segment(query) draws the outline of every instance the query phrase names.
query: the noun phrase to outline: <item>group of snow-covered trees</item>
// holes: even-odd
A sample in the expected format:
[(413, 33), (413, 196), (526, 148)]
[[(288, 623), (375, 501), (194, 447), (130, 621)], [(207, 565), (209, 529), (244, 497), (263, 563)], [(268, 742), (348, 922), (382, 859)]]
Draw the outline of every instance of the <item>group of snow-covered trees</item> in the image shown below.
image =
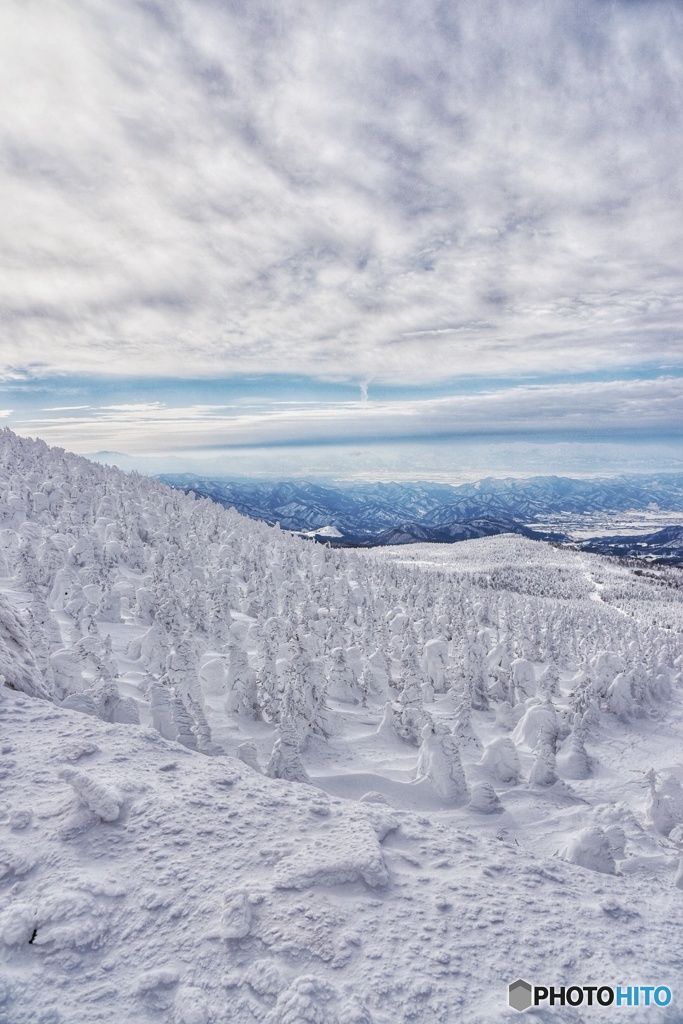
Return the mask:
[[(519, 559), (519, 538), (510, 538), (510, 565), (493, 574), (440, 572), (364, 553), (331, 549), (244, 518), (205, 499), (198, 500), (152, 480), (99, 465), (4, 430), (0, 435), (0, 586), (11, 599), (0, 592), (0, 674), (8, 685), (114, 723), (149, 722), (165, 737), (210, 754), (220, 749), (211, 733), (216, 707), (249, 734), (250, 722), (263, 721), (276, 729), (268, 774), (299, 780), (307, 778), (301, 754), (311, 737), (327, 740), (343, 729), (343, 708), (350, 705), (382, 708), (380, 733), (419, 748), (418, 773), (430, 778), (445, 800), (457, 802), (467, 795), (484, 810), (496, 809), (496, 791), (484, 781), (470, 795), (460, 761), (476, 754), (493, 784), (519, 778), (518, 742), (536, 751), (530, 784), (549, 785), (558, 777), (582, 778), (592, 771), (586, 743), (603, 714), (623, 722), (652, 714), (669, 697), (681, 674), (681, 633), (657, 624), (640, 604), (626, 610), (587, 598), (582, 575), (528, 567)], [(496, 718), (501, 735), (483, 748), (473, 721), (478, 714)], [(450, 693), (453, 712), (434, 715), (434, 701)]]

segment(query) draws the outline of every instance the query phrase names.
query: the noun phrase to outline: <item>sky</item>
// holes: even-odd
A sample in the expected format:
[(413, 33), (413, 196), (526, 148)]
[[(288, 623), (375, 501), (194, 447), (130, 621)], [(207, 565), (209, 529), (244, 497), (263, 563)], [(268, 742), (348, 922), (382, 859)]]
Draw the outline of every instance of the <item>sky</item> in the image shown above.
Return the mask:
[(554, 472), (579, 475), (683, 468), (683, 7), (678, 0), (295, 0), (5, 0), (0, 7), (0, 424), (77, 452), (122, 451), (152, 467), (202, 468), (231, 475), (334, 475), (338, 477), (468, 479), (487, 474)]

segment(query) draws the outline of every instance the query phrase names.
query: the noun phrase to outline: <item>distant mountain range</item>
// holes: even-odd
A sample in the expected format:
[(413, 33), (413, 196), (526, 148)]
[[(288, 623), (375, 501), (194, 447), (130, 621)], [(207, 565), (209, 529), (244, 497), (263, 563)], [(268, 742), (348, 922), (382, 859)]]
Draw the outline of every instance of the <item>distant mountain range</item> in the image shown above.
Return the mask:
[(456, 486), (427, 483), (341, 483), (333, 486), (304, 480), (272, 481), (232, 480), (183, 474), (161, 474), (164, 483), (207, 497), (250, 517), (310, 536), (335, 546), (371, 546), (425, 542), (451, 542), (509, 532), (560, 543), (574, 543), (584, 549), (683, 565), (683, 528), (676, 525), (641, 536), (615, 536), (576, 541), (564, 526), (574, 516), (611, 516), (617, 513), (680, 513), (683, 524), (683, 474), (634, 475), (584, 480), (559, 477), (535, 477), (523, 480), (490, 478)]

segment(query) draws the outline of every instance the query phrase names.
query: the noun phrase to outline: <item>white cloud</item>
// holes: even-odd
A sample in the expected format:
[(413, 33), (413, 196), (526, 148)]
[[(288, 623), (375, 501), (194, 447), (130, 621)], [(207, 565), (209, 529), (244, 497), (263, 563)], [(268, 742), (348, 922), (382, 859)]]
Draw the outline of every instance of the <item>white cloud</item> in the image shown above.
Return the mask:
[(274, 402), (271, 407), (246, 411), (240, 407), (202, 405), (168, 406), (158, 402), (111, 406), (84, 411), (82, 415), (39, 416), (15, 420), (16, 429), (25, 434), (36, 434), (50, 442), (80, 451), (107, 449), (137, 453), (223, 446), (350, 442), (367, 439), (390, 441), (395, 439), (504, 434), (525, 436), (550, 432), (572, 436), (605, 433), (618, 437), (636, 433), (644, 437), (679, 431), (683, 416), (683, 378), (659, 378), (654, 380), (524, 386), (440, 398), (404, 399), (377, 401), (359, 400), (305, 406)]
[(472, 374), (543, 372), (680, 362), (683, 314), (681, 197), (682, 181), (683, 12), (675, 2), (488, 0), (402, 5), (383, 0), (299, 0), (279, 6), (260, 0), (244, 5), (200, 0), (63, 0), (38, 7), (7, 0), (0, 10), (0, 242), (6, 255), (0, 294), (4, 323), (1, 371), (10, 377), (31, 364), (40, 372), (214, 375), (264, 371), (342, 379), (419, 382)]

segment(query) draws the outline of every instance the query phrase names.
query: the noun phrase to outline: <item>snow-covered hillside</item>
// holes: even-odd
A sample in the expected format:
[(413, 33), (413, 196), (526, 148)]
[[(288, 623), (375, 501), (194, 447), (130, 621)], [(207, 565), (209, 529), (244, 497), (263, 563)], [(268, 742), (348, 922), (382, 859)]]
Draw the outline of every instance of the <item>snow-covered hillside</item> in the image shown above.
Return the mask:
[[(670, 1006), (623, 1013), (633, 1020), (683, 1021), (681, 927), (683, 923), (682, 594), (679, 570), (640, 572), (602, 558), (513, 537), (357, 553), (324, 548), (136, 475), (129, 476), (5, 431), (0, 434), (0, 982), (0, 1022), (176, 1021), (185, 1024), (361, 1024), (369, 1022), (489, 1022), (517, 1018), (507, 1003), (507, 984), (520, 977), (537, 984), (662, 984), (674, 990)], [(615, 1009), (539, 1008), (538, 1020), (611, 1020)]]

